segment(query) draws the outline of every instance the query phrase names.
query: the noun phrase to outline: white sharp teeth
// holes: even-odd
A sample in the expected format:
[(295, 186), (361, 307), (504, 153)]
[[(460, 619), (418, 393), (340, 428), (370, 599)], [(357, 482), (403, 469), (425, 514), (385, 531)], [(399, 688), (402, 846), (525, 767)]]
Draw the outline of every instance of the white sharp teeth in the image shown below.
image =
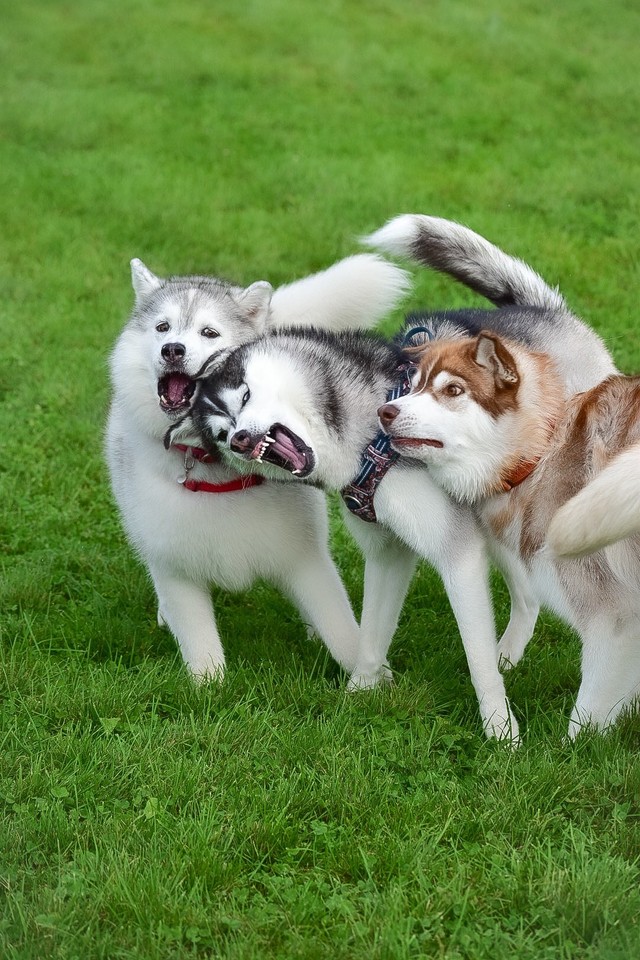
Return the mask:
[(275, 442), (275, 439), (267, 435), (266, 435), (260, 443), (257, 449), (257, 453), (253, 459), (258, 463), (263, 463), (262, 457), (270, 444)]
[(296, 469), (292, 471), (292, 474), (296, 475), (300, 473), (300, 470), (298, 469)]

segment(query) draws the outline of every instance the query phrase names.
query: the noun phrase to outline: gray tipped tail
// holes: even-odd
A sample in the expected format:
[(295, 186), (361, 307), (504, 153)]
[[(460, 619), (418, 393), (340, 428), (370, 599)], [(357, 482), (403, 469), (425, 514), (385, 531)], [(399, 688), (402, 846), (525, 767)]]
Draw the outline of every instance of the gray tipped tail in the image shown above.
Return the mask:
[(522, 261), (505, 253), (479, 235), (462, 225), (441, 218), (415, 214), (406, 214), (392, 219), (385, 226), (361, 240), (365, 244), (380, 251), (414, 260), (442, 273), (446, 273), (486, 298), (497, 306), (524, 305), (553, 310), (567, 309), (562, 296)]

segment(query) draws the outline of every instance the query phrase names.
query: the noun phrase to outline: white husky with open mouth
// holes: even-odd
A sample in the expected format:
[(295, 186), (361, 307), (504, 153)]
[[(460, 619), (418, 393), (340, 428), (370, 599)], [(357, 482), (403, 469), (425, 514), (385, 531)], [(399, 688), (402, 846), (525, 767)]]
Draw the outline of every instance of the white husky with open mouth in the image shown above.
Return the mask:
[(113, 396), (107, 432), (107, 453), (113, 489), (129, 539), (150, 571), (158, 598), (159, 618), (175, 635), (188, 668), (195, 677), (221, 676), (225, 661), (210, 594), (211, 583), (232, 590), (246, 589), (258, 577), (274, 583), (288, 595), (345, 670), (354, 670), (359, 633), (344, 589), (328, 551), (326, 507), (320, 491), (267, 483), (246, 483), (237, 471), (214, 454), (205, 454), (193, 437), (167, 451), (162, 441), (168, 429), (191, 409), (198, 374), (204, 366), (219, 363), (237, 346), (283, 324), (296, 323), (336, 329), (371, 326), (398, 302), (409, 286), (404, 271), (376, 256), (367, 254), (347, 258), (324, 271), (273, 291), (266, 281), (244, 288), (206, 277), (158, 278), (137, 259), (131, 263), (136, 300), (133, 313), (117, 342), (111, 360)]

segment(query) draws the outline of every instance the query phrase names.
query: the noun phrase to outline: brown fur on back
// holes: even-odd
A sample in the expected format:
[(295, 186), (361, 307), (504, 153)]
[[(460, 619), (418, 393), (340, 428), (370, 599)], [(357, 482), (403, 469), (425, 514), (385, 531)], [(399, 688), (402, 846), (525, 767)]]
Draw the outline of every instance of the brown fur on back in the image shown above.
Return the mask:
[(501, 536), (508, 522), (518, 515), (521, 521), (520, 550), (524, 558), (530, 557), (543, 545), (551, 518), (560, 507), (576, 494), (620, 451), (640, 441), (640, 377), (613, 376), (587, 392), (578, 395), (567, 402), (552, 438), (548, 451), (527, 481), (511, 493), (507, 504), (491, 514), (491, 527), (496, 535)]

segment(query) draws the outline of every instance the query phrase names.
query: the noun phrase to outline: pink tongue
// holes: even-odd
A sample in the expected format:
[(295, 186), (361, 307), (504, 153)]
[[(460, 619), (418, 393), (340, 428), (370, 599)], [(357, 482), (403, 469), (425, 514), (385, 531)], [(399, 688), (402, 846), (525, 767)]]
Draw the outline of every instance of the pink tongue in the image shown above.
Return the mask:
[(297, 450), (289, 436), (279, 431), (275, 431), (275, 449), (290, 461), (294, 467), (298, 468), (302, 467), (304, 461), (299, 451)]
[(185, 391), (190, 383), (190, 378), (183, 374), (172, 374), (168, 376), (166, 396), (170, 403), (176, 404), (182, 401), (184, 397)]

